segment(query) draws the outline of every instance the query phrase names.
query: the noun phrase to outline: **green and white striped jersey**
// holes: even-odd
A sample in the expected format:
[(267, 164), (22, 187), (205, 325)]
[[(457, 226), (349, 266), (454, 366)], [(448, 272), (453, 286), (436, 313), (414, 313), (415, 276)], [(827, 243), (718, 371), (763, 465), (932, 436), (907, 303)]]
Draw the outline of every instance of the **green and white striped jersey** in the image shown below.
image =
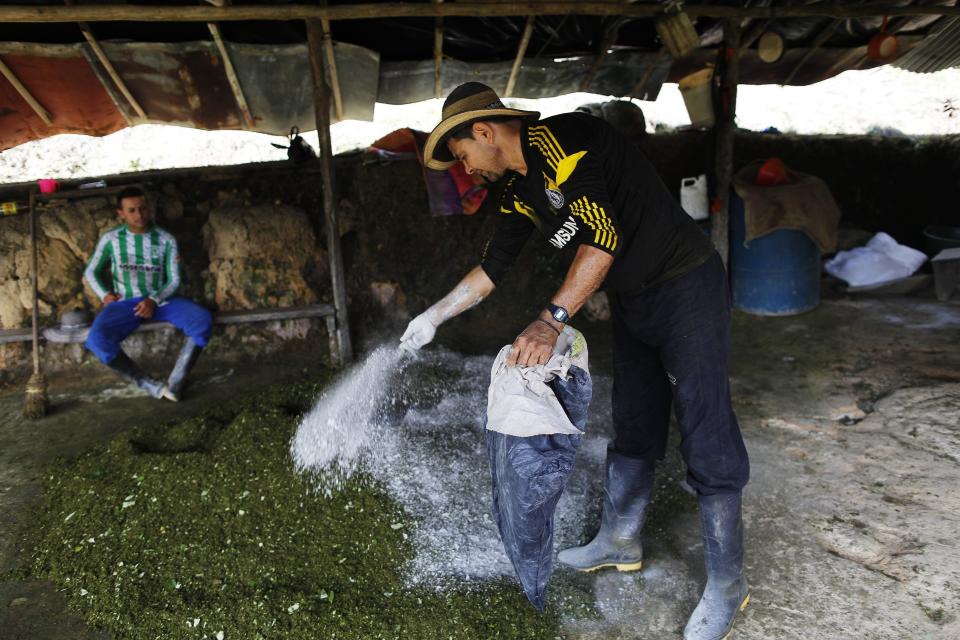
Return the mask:
[[(179, 255), (176, 240), (170, 233), (154, 225), (145, 233), (135, 234), (124, 224), (109, 231), (101, 237), (84, 273), (85, 280), (101, 300), (109, 293), (115, 292), (125, 299), (140, 297), (150, 297), (160, 303), (174, 294), (180, 285)], [(112, 287), (103, 277), (103, 271), (109, 264), (112, 277)]]

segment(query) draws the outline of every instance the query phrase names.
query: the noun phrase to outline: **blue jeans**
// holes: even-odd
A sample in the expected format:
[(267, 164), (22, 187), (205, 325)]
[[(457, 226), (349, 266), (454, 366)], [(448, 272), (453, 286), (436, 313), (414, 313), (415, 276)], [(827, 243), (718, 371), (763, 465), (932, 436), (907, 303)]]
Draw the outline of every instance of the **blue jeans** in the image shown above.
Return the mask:
[(681, 434), (680, 450), (688, 470), (687, 481), (700, 495), (739, 492), (749, 479), (749, 461), (737, 419), (732, 408), (728, 375), (730, 315), (730, 297), (726, 273), (717, 253), (691, 272), (637, 294), (626, 296), (613, 293), (611, 299), (614, 355), (613, 420), (615, 431), (614, 448), (620, 453), (653, 461), (662, 459), (665, 455), (671, 405), (673, 403)]
[[(96, 317), (89, 332), (85, 345), (103, 363), (110, 363), (120, 353), (120, 343), (146, 320), (134, 315), (134, 307), (144, 298), (138, 297), (114, 302), (106, 306)], [(172, 297), (157, 307), (151, 320), (171, 323), (201, 347), (206, 345), (212, 332), (213, 317), (209, 310), (183, 297)]]

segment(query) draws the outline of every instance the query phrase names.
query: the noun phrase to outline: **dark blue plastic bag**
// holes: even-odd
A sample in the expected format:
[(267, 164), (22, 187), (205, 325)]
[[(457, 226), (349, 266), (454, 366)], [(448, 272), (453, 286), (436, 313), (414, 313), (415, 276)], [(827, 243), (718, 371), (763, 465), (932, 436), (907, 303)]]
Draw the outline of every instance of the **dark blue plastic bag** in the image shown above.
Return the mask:
[[(507, 555), (511, 561), (527, 597), (539, 611), (543, 611), (547, 583), (552, 572), (553, 552), (554, 511), (574, 465), (575, 456), (583, 435), (556, 434), (521, 437), (486, 430), (488, 452), (492, 478), (492, 515), (497, 525)], [(570, 366), (567, 379), (556, 378), (548, 383), (573, 425), (581, 431), (585, 430), (588, 408), (592, 394), (592, 382), (588, 372), (576, 366)]]

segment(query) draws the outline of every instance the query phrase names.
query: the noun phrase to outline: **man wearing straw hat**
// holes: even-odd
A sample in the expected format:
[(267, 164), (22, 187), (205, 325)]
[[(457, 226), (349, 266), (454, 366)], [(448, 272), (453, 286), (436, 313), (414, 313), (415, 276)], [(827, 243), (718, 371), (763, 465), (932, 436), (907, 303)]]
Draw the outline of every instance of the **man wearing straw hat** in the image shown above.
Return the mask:
[(607, 451), (603, 509), (600, 530), (590, 543), (560, 552), (558, 561), (584, 572), (611, 566), (622, 571), (639, 570), (642, 560), (641, 531), (653, 491), (655, 462), (664, 458), (671, 403), (681, 430), (681, 452), (688, 468), (687, 481), (698, 493), (708, 578), (704, 592), (683, 633), (687, 640), (724, 638), (750, 597), (743, 569), (741, 491), (749, 477), (749, 464), (739, 425), (731, 406), (728, 377), (729, 295), (724, 265), (705, 235), (680, 207), (639, 149), (604, 121), (579, 112), (539, 120), (539, 113), (506, 108), (491, 88), (472, 81), (456, 88), (444, 102), (442, 120), (429, 136), (424, 153), (428, 167), (443, 170), (461, 161), (466, 171), (492, 181), (507, 179), (497, 226), (479, 262), (451, 292), (411, 322), (401, 339), (401, 347), (415, 351), (432, 340), (438, 325), (484, 300), (502, 280), (535, 228), (558, 250), (571, 244), (577, 251), (562, 285), (515, 341), (508, 364), (532, 367), (548, 361), (561, 329), (602, 284), (611, 299), (614, 350), (613, 417), (615, 436)]
[[(207, 309), (186, 298), (175, 295), (180, 283), (179, 255), (176, 239), (168, 232), (154, 225), (145, 194), (138, 187), (128, 187), (119, 193), (117, 199), (117, 214), (123, 224), (101, 236), (83, 277), (105, 306), (96, 317), (84, 345), (101, 361), (123, 378), (134, 383), (154, 397), (179, 401), (184, 381), (210, 337), (212, 329), (212, 315)], [(120, 343), (143, 322), (151, 319), (171, 323), (185, 334), (184, 343), (166, 384), (150, 378), (121, 348)], [(109, 281), (102, 276), (108, 267), (112, 276)]]

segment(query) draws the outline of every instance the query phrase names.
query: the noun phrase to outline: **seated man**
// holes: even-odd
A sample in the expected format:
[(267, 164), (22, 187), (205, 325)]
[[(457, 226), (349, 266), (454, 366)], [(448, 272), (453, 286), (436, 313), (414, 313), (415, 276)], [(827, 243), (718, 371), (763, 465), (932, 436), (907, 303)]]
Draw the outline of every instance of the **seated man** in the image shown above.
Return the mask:
[[(212, 315), (207, 309), (185, 298), (174, 295), (180, 283), (179, 258), (176, 240), (171, 234), (153, 224), (150, 211), (143, 190), (130, 186), (119, 193), (117, 199), (117, 213), (123, 224), (101, 236), (83, 277), (103, 303), (104, 307), (94, 320), (85, 345), (97, 358), (124, 378), (135, 383), (154, 397), (178, 401), (184, 380), (209, 338), (212, 330)], [(147, 376), (120, 348), (120, 343), (144, 321), (152, 319), (169, 322), (183, 332), (186, 338), (166, 385)], [(113, 285), (101, 278), (104, 268), (109, 265)]]

